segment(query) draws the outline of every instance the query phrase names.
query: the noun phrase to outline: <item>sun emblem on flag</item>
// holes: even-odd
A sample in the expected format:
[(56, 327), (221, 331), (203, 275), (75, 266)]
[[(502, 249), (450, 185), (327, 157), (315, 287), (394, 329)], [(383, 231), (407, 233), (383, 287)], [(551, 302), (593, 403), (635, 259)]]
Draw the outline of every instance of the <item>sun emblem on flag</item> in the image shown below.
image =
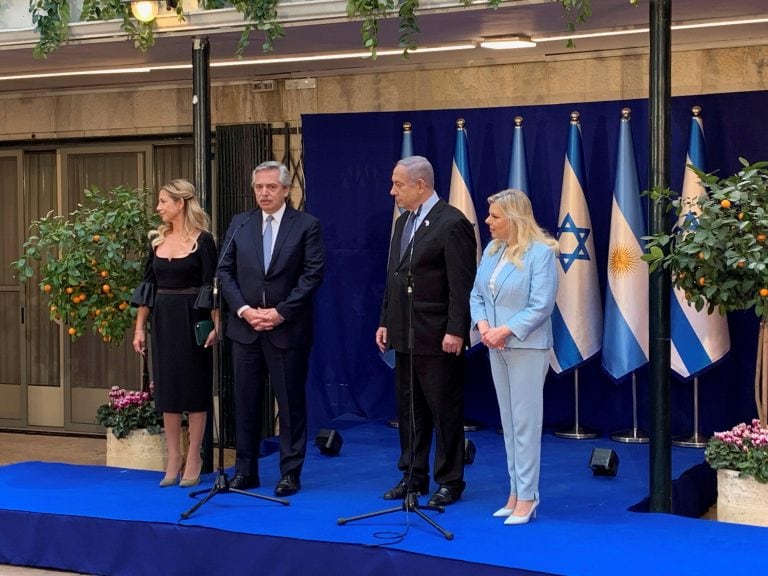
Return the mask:
[(633, 273), (639, 262), (639, 259), (636, 252), (631, 246), (624, 244), (618, 244), (610, 249), (608, 260), (608, 273), (617, 279), (621, 279), (629, 276)]

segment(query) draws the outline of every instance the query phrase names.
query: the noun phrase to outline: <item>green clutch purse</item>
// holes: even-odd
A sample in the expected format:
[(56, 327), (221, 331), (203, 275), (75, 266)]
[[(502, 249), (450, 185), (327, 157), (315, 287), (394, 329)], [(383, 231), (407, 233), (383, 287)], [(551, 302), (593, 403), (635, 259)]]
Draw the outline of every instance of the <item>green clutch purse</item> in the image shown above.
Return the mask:
[(203, 346), (209, 334), (214, 328), (213, 322), (209, 320), (198, 321), (194, 326), (195, 339), (197, 346)]

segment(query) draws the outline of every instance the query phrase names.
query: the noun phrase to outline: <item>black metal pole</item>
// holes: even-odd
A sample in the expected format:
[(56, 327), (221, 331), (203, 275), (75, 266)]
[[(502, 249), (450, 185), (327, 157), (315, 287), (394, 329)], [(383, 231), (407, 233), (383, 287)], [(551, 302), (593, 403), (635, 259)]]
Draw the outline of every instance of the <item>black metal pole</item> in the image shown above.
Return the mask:
[[(193, 133), (194, 167), (195, 174), (194, 183), (203, 209), (212, 217), (211, 164), (211, 125), (210, 102), (210, 79), (209, 75), (210, 55), (208, 38), (193, 38), (192, 60), (193, 68)], [(208, 473), (213, 471), (213, 413), (209, 410), (203, 441), (202, 457), (203, 463), (202, 472)]]
[[(649, 463), (651, 512), (671, 512), (671, 438), (670, 415), (670, 296), (671, 284), (669, 271), (658, 269), (650, 276), (649, 297), (650, 362), (650, 458)], [(671, 135), (670, 126), (671, 94), (671, 0), (650, 0), (650, 60), (649, 97), (650, 147), (649, 182), (651, 189), (663, 190), (669, 187)], [(666, 201), (649, 202), (649, 226), (652, 235), (670, 231)]]

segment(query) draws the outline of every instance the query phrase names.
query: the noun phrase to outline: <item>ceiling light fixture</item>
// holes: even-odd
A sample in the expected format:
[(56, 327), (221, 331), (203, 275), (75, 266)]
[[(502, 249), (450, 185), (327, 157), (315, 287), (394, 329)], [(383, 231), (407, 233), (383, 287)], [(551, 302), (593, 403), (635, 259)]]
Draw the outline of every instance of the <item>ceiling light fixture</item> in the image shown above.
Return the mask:
[(162, 1), (168, 11), (176, 9), (178, 2), (177, 0), (121, 0), (122, 3), (130, 4), (131, 11), (134, 17), (141, 22), (148, 23), (153, 21), (157, 17), (159, 10), (159, 6)]
[(481, 39), (479, 45), (483, 48), (499, 50), (527, 48), (536, 47), (536, 42), (532, 41), (529, 36), (517, 35), (512, 36), (490, 37)]

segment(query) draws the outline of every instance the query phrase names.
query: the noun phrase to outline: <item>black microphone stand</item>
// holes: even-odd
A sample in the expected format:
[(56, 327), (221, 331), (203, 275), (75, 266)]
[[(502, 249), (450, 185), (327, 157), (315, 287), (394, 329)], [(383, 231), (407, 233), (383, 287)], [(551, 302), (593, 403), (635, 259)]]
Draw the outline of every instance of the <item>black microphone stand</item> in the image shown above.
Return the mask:
[(407, 283), (408, 309), (408, 327), (409, 331), (408, 342), (409, 366), (409, 418), (411, 423), (409, 437), (409, 461), (408, 476), (406, 481), (408, 488), (407, 492), (400, 506), (367, 513), (351, 517), (338, 519), (336, 524), (341, 525), (362, 519), (374, 517), (400, 511), (415, 513), (438, 531), (448, 540), (453, 540), (454, 534), (445, 529), (421, 510), (425, 509), (434, 510), (444, 513), (444, 506), (420, 506), (417, 493), (412, 490), (412, 478), (414, 463), (415, 426), (414, 389), (414, 364), (415, 332), (413, 315), (414, 301), (413, 293), (414, 287), (410, 264), (412, 260), (414, 239), (411, 242)]
[[(218, 494), (227, 493), (235, 493), (270, 501), (289, 506), (290, 500), (255, 493), (230, 487), (228, 476), (225, 471), (224, 460), (223, 423), (223, 407), (221, 403), (224, 377), (223, 370), (223, 345), (219, 343), (216, 354), (218, 371), (218, 392), (220, 403), (218, 414), (218, 428), (219, 432), (218, 447), (218, 466), (214, 483), (210, 490), (203, 489), (190, 492), (189, 496), (193, 498), (207, 492), (206, 496), (197, 502), (190, 508), (181, 514), (180, 520), (186, 520), (197, 510)], [(219, 309), (217, 333), (223, 337), (223, 331), (225, 314), (221, 304), (221, 299), (219, 294), (218, 277), (214, 277), (213, 292), (213, 299), (214, 309)]]

